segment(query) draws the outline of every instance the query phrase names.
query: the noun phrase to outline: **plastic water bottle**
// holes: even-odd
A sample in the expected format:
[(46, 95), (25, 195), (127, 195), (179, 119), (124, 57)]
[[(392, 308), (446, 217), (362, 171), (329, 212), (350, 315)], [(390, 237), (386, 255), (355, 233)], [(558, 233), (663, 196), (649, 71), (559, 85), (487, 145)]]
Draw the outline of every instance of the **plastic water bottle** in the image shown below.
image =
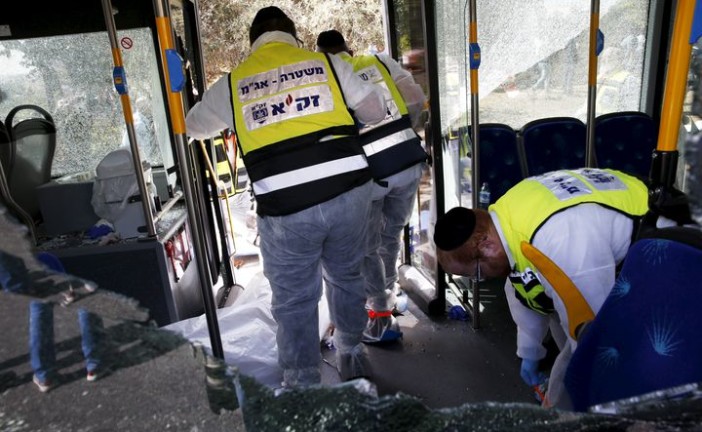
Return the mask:
[(481, 188), (479, 192), (479, 208), (486, 209), (487, 209), (490, 203), (491, 198), (489, 186), (487, 182), (483, 182)]

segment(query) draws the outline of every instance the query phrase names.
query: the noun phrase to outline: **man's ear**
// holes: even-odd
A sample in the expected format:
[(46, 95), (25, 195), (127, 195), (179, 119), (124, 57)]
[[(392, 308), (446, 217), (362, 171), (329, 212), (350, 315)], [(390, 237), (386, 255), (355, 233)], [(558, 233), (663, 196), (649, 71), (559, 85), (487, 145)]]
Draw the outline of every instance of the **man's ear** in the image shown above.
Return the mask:
[(495, 236), (488, 234), (480, 242), (478, 246), (481, 252), (481, 255), (488, 257), (493, 257), (497, 256), (502, 252), (503, 248), (502, 244), (499, 238)]

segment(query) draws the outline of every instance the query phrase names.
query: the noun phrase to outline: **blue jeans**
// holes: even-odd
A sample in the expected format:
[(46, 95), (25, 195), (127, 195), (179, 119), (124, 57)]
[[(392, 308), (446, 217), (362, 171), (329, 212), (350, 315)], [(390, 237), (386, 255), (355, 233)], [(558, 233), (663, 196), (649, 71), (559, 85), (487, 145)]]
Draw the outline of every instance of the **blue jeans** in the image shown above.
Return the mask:
[(365, 291), (368, 298), (369, 306), (376, 311), (384, 311), (389, 309), (388, 298), (386, 294), (386, 289), (392, 290), (398, 278), (397, 269), (397, 262), (401, 245), (401, 236), (404, 226), (408, 223), (417, 198), (417, 192), (422, 172), (422, 164), (418, 164), (383, 180), (387, 184), (387, 188), (375, 183), (372, 197), (371, 212), (368, 222), (369, 228), (363, 270), (365, 281)]
[(31, 283), (28, 270), (23, 260), (16, 256), (0, 250), (0, 286), (6, 291), (16, 293), (27, 293), (29, 287)]
[[(47, 380), (54, 372), (56, 360), (54, 342), (54, 329), (53, 304), (35, 300), (30, 302), (29, 309), (29, 336), (30, 362), (34, 372), (41, 381)], [(0, 251), (0, 285), (4, 290), (15, 293), (26, 294), (30, 293), (33, 282), (24, 260), (14, 255)], [(90, 372), (96, 370), (100, 364), (98, 349), (99, 345), (98, 333), (103, 324), (101, 318), (83, 309), (78, 309), (78, 316), (82, 339), (82, 349), (86, 362), (86, 369)], [(41, 252), (37, 257), (50, 271), (61, 273), (66, 272), (58, 259), (50, 253)]]
[[(29, 308), (30, 314), (29, 336), (31, 366), (39, 380), (44, 381), (51, 377), (55, 370), (56, 357), (54, 343), (54, 327), (53, 304), (39, 301), (32, 301)], [(102, 318), (83, 309), (78, 309), (78, 317), (82, 340), (82, 349), (86, 364), (87, 372), (95, 371), (101, 364), (98, 351), (99, 338), (98, 333), (102, 325)]]
[(278, 350), (279, 363), (284, 372), (284, 384), (291, 387), (318, 384), (321, 380), (319, 368), (321, 359), (318, 323), (318, 304), (322, 295), (323, 277), (327, 286), (327, 297), (331, 318), (337, 332), (342, 335), (340, 343), (353, 346), (359, 344), (366, 324), (365, 298), (361, 271), (372, 182), (363, 185), (318, 205), (290, 215), (276, 217), (266, 216), (257, 218), (264, 274), (270, 282), (272, 293), (272, 313), (278, 325), (276, 338)]

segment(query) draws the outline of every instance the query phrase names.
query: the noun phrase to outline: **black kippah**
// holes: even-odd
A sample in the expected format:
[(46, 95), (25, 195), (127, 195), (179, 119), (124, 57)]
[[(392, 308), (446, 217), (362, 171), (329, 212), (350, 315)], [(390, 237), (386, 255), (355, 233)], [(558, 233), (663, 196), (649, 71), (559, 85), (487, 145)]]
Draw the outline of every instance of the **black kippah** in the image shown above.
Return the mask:
[(332, 30), (324, 31), (319, 34), (317, 40), (316, 44), (321, 48), (333, 48), (337, 47), (342, 46), (346, 43), (342, 34), (336, 30)]
[(438, 218), (435, 226), (434, 237), (434, 241), (437, 247), (443, 250), (448, 251), (455, 249), (465, 243), (472, 234), (475, 228), (476, 222), (475, 214), (472, 210), (462, 207), (455, 207), (442, 216)]

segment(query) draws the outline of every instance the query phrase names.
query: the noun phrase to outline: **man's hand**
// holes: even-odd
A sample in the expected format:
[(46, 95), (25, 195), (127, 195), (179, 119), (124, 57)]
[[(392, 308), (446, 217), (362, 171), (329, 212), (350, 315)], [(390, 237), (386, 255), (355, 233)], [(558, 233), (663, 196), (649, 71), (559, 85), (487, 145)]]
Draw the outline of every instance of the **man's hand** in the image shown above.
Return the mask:
[(522, 359), (520, 374), (525, 383), (531, 387), (541, 384), (545, 378), (545, 374), (538, 371), (539, 360)]

